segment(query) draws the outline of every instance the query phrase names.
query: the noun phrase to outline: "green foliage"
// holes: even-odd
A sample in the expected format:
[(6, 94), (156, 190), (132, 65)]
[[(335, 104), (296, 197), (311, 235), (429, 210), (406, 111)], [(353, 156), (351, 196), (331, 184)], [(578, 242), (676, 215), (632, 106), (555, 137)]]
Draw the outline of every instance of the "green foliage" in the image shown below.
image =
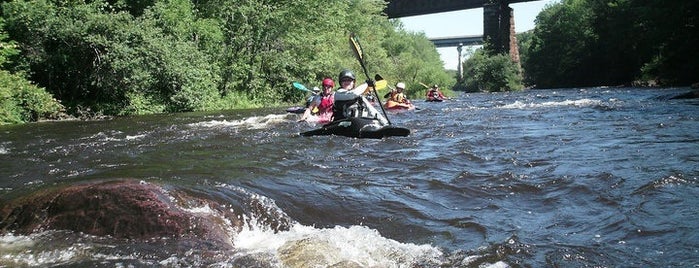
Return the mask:
[(17, 75), (11, 74), (4, 70), (0, 70), (0, 125), (35, 121), (42, 119), (52, 119), (58, 117), (63, 108), (61, 104), (42, 88), (37, 87), (22, 77)]
[(11, 62), (11, 58), (18, 55), (20, 52), (16, 42), (12, 40), (8, 40), (8, 36), (9, 37), (4, 29), (4, 19), (0, 17), (0, 67), (3, 67), (7, 63)]
[(653, 80), (665, 85), (687, 85), (697, 81), (696, 71), (699, 67), (699, 52), (696, 48), (699, 44), (699, 37), (696, 33), (696, 23), (699, 19), (699, 1), (629, 0), (564, 0), (560, 3), (548, 6), (538, 15), (532, 39), (523, 54), (527, 55), (522, 61), (527, 77), (527, 81), (539, 87), (562, 87), (627, 84), (636, 79)]
[[(4, 124), (19, 123), (56, 117), (63, 109), (62, 105), (43, 89), (32, 84), (23, 77), (5, 70), (0, 70), (0, 125)], [(16, 43), (7, 39), (7, 35), (3, 29), (4, 20), (0, 19), (0, 66), (10, 62), (10, 58), (19, 54)]]
[[(9, 38), (15, 40), (21, 54), (7, 68), (26, 69), (34, 81), (63, 101), (74, 114), (85, 108), (107, 115), (121, 115), (259, 107), (275, 103), (300, 101), (305, 95), (289, 86), (293, 80), (313, 85), (325, 77), (335, 77), (340, 70), (348, 68), (356, 72), (360, 81), (365, 79), (358, 63), (349, 49), (348, 36), (351, 31), (357, 33), (361, 38), (370, 75), (380, 73), (393, 81), (406, 81), (415, 88), (414, 95), (423, 95), (419, 82), (436, 83), (446, 86), (453, 84), (453, 78), (444, 72), (436, 50), (423, 35), (406, 33), (394, 22), (381, 15), (386, 3), (380, 0), (332, 0), (326, 1), (304, 0), (215, 0), (200, 2), (187, 0), (133, 1), (128, 0), (104, 1), (17, 0), (1, 4)], [(11, 56), (3, 52), (2, 58)]]
[(382, 76), (394, 84), (398, 82), (404, 82), (407, 86), (404, 92), (409, 98), (414, 98), (424, 99), (427, 89), (420, 83), (437, 84), (442, 88), (451, 88), (455, 83), (455, 77), (444, 71), (442, 62), (434, 46), (423, 33), (412, 33), (405, 31), (398, 21), (394, 21), (396, 24), (397, 31), (387, 33), (382, 45), (386, 51), (388, 57), (386, 62), (390, 64), (383, 68), (384, 72)]
[(556, 87), (563, 83), (579, 86), (587, 86), (589, 72), (594, 71), (590, 66), (584, 65), (585, 60), (590, 59), (590, 54), (598, 37), (591, 29), (591, 14), (584, 0), (570, 0), (560, 4), (547, 7), (537, 17), (537, 25), (534, 30), (534, 36), (531, 41), (526, 62), (523, 61), (528, 77), (539, 87), (547, 88)]
[(522, 79), (518, 65), (512, 61), (509, 55), (505, 54), (488, 55), (485, 49), (478, 49), (464, 64), (464, 69), (465, 85), (468, 91), (485, 91), (492, 92), (513, 91), (522, 89)]

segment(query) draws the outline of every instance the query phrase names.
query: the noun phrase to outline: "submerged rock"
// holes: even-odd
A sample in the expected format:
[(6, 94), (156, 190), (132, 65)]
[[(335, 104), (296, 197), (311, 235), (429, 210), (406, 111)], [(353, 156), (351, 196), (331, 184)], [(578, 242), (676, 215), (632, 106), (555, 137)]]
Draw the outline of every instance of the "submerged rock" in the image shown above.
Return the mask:
[[(173, 190), (168, 191), (157, 185), (133, 180), (115, 181), (75, 185), (39, 191), (30, 195), (14, 200), (0, 206), (0, 233), (28, 234), (34, 232), (48, 230), (69, 230), (97, 236), (108, 236), (129, 239), (176, 238), (189, 238), (200, 241), (212, 247), (221, 248), (232, 248), (231, 229), (238, 230), (242, 224), (229, 208), (214, 201), (196, 197), (182, 191)], [(194, 208), (208, 208), (204, 212)]]

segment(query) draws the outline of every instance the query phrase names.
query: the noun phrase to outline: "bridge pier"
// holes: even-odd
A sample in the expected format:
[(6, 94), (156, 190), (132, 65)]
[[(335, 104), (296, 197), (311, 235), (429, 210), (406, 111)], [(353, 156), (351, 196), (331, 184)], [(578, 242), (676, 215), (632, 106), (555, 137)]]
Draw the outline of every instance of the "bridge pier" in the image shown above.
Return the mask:
[(463, 81), (463, 69), (462, 54), (462, 50), (463, 44), (461, 43), (459, 43), (457, 47), (458, 54), (457, 75), (458, 81), (459, 83)]
[(494, 0), (483, 5), (484, 19), (484, 41), (489, 44), (487, 48), (491, 54), (508, 53), (513, 61), (519, 64), (520, 62), (517, 42), (514, 21), (514, 14), (513, 9), (508, 6), (508, 0)]

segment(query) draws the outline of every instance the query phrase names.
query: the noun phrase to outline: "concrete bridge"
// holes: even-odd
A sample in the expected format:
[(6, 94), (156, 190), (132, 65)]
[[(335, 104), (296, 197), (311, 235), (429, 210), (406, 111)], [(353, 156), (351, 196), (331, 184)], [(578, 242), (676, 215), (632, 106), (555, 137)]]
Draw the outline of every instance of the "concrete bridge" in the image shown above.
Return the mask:
[(437, 13), (451, 11), (479, 8), (483, 8), (484, 16), (484, 28), (482, 36), (467, 36), (434, 38), (430, 40), (438, 47), (449, 47), (453, 46), (457, 47), (459, 60), (458, 67), (459, 80), (462, 80), (462, 69), (461, 56), (462, 46), (477, 45), (487, 41), (495, 53), (509, 53), (513, 61), (519, 63), (519, 55), (515, 33), (513, 9), (509, 7), (509, 4), (514, 3), (539, 1), (541, 0), (387, 0), (388, 4), (385, 10), (385, 12), (389, 18), (396, 18)]

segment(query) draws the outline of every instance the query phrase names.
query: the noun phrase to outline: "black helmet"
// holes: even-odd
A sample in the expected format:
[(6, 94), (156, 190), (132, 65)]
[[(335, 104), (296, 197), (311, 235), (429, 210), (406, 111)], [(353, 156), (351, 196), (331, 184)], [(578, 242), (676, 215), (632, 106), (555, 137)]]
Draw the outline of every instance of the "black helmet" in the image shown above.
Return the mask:
[(355, 76), (352, 71), (348, 70), (344, 70), (340, 72), (339, 76), (338, 81), (342, 81), (343, 78), (351, 78), (352, 80), (356, 80)]

